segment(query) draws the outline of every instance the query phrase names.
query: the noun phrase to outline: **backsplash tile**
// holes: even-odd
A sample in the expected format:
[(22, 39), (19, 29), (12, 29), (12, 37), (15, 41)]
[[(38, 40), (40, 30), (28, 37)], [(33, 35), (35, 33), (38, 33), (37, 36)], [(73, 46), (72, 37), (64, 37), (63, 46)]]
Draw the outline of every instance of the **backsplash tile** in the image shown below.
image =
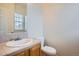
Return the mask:
[(17, 32), (13, 33), (0, 33), (0, 43), (3, 42), (10, 41), (8, 40), (14, 39), (18, 37), (22, 39), (23, 38), (27, 38), (27, 32)]

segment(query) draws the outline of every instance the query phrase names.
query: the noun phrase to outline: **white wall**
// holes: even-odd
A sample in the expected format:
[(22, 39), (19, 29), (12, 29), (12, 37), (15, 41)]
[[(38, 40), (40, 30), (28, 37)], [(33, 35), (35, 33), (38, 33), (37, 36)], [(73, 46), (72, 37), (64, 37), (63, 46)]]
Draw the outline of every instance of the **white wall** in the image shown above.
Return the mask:
[(43, 4), (43, 12), (44, 20), (43, 18), (44, 24), (44, 33), (46, 40), (46, 41), (48, 45), (56, 48), (57, 50), (57, 54), (60, 55), (79, 55), (79, 4)]
[(27, 4), (27, 10), (28, 8), (27, 12), (28, 10), (27, 14), (28, 24), (28, 37), (32, 38), (33, 36), (33, 38), (36, 37), (43, 36), (43, 29), (42, 18), (43, 20), (42, 15), (42, 11), (39, 4)]

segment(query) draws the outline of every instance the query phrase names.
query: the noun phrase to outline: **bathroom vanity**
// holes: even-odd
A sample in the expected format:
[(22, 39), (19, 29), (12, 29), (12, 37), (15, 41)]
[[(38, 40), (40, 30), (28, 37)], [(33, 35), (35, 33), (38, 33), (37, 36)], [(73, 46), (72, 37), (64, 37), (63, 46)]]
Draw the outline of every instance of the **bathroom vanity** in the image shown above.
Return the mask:
[(0, 56), (40, 56), (41, 48), (40, 41), (38, 40), (33, 40), (33, 42), (28, 45), (30, 46), (26, 46), (16, 47), (12, 47), (6, 46), (6, 41), (5, 43), (1, 43), (0, 46)]
[(40, 56), (40, 44), (35, 44), (35, 45), (28, 49), (23, 50), (25, 51), (20, 51), (20, 52), (15, 54), (15, 56)]

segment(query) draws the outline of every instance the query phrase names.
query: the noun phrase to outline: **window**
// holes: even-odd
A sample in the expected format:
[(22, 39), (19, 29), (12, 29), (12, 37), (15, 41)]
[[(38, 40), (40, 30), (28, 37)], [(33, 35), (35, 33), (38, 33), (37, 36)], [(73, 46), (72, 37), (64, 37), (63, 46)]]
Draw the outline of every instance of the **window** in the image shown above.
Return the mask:
[(16, 13), (15, 14), (15, 28), (14, 26), (15, 30), (15, 31), (20, 30), (25, 30), (25, 23), (24, 16), (22, 14)]

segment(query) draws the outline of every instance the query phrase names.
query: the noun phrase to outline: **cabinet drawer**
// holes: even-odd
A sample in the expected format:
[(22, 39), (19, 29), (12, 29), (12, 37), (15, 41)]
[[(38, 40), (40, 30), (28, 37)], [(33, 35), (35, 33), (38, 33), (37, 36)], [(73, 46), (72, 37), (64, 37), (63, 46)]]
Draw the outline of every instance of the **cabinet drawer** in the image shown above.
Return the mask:
[(31, 49), (30, 47), (30, 50), (34, 50), (35, 49), (40, 48), (40, 44), (38, 44), (34, 45)]

